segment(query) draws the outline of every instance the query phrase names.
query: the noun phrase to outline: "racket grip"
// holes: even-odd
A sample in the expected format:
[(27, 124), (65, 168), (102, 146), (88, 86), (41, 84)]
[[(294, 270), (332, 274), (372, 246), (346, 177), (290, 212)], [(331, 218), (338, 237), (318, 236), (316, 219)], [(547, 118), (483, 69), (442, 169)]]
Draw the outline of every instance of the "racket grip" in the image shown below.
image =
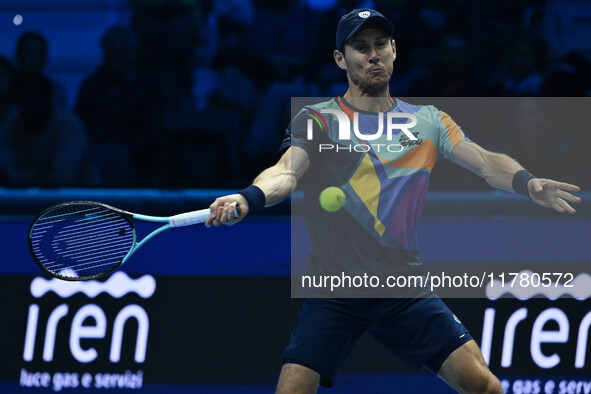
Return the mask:
[[(171, 227), (179, 227), (202, 223), (205, 222), (210, 215), (210, 209), (204, 209), (175, 215), (169, 218), (169, 223)], [(234, 217), (240, 217), (240, 208), (235, 204), (237, 203), (232, 203), (234, 210)]]

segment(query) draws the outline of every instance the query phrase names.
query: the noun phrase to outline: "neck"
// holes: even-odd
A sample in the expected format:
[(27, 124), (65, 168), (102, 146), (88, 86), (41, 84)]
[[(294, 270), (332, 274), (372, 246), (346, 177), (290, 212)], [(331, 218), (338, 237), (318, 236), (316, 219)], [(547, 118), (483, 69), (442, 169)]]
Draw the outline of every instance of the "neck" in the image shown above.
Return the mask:
[(351, 105), (363, 111), (372, 112), (384, 112), (390, 109), (394, 105), (394, 100), (390, 95), (387, 88), (378, 95), (360, 91), (360, 90), (350, 86), (347, 92), (343, 96)]

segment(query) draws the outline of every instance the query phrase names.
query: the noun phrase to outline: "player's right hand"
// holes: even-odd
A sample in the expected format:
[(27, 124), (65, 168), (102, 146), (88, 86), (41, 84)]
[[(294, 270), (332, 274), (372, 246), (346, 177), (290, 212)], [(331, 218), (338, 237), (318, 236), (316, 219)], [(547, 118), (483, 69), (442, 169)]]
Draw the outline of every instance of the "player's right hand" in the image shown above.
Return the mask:
[[(239, 194), (234, 194), (217, 198), (210, 206), (210, 215), (205, 222), (205, 226), (209, 227), (213, 226), (218, 227), (222, 225), (232, 225), (242, 220), (247, 214), (249, 210), (249, 207), (247, 202), (243, 195)], [(231, 204), (235, 202), (240, 212), (238, 217), (234, 217), (234, 210)]]

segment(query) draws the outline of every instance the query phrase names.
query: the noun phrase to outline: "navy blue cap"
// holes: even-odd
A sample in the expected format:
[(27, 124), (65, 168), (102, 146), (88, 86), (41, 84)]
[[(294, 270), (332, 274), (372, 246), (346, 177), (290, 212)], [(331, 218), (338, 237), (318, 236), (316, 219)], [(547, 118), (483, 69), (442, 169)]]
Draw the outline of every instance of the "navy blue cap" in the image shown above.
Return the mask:
[(342, 50), (344, 43), (356, 34), (361, 27), (367, 23), (375, 23), (381, 26), (388, 34), (391, 38), (394, 29), (392, 23), (383, 15), (375, 10), (365, 8), (367, 9), (356, 9), (343, 16), (339, 22), (336, 32), (336, 45), (337, 49)]

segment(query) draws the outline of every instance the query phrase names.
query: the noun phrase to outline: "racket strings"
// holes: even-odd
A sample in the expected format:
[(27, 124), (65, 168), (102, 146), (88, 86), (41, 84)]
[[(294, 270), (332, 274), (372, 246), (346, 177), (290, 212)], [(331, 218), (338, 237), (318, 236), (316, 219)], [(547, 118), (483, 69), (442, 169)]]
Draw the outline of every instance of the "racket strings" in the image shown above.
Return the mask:
[[(88, 251), (92, 249), (100, 249), (107, 245), (115, 245), (127, 241), (126, 239), (121, 237), (120, 230), (118, 232), (114, 232), (112, 226), (105, 228), (106, 223), (102, 223), (98, 226), (95, 224), (88, 226), (74, 234), (71, 230), (64, 230), (63, 232), (56, 236), (52, 243), (57, 249), (59, 244), (66, 243), (68, 247), (68, 251), (73, 252)], [(76, 253), (67, 253), (63, 255), (71, 255)], [(114, 218), (109, 219), (113, 220)]]
[[(75, 254), (70, 254), (58, 253), (60, 257), (65, 258), (74, 259), (79, 263), (70, 268), (81, 267), (91, 265), (97, 262), (106, 261), (110, 260), (110, 256), (119, 256), (123, 251), (126, 254), (130, 247), (125, 245), (121, 248), (112, 248), (107, 252), (97, 250), (93, 253), (88, 253), (82, 252)], [(46, 268), (51, 269), (55, 266), (61, 266), (64, 264), (60, 262), (48, 262), (44, 264)]]
[(132, 226), (128, 219), (106, 207), (95, 205), (79, 203), (65, 205), (45, 213), (34, 224), (30, 233), (31, 245), (33, 251), (40, 263), (48, 270), (54, 273), (67, 278), (92, 277), (110, 270), (118, 266), (132, 247), (135, 241), (135, 234)]

